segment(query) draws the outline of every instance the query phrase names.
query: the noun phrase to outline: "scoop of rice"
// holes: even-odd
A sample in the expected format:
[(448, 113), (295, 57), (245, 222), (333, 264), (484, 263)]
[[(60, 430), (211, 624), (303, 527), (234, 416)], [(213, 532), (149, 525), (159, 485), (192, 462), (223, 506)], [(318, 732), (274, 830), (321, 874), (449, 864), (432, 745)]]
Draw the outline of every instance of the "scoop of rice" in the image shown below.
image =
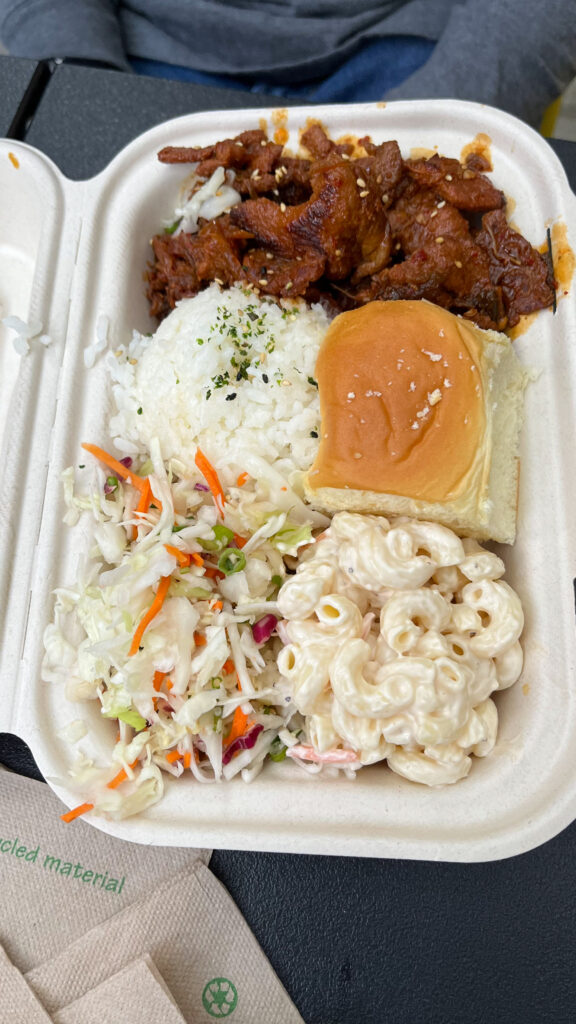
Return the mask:
[(318, 350), (329, 321), (324, 309), (296, 301), (279, 306), (237, 286), (225, 291), (214, 283), (194, 298), (182, 300), (151, 337), (135, 335), (129, 347), (110, 357), (114, 397), (118, 411), (111, 421), (111, 430), (117, 449), (128, 454), (149, 453), (151, 438), (159, 438), (164, 459), (175, 458), (192, 467), (198, 446), (215, 464), (242, 466), (247, 454), (255, 454), (278, 466), (284, 474), (308, 469), (315, 456), (320, 425), (318, 393), (313, 374)]

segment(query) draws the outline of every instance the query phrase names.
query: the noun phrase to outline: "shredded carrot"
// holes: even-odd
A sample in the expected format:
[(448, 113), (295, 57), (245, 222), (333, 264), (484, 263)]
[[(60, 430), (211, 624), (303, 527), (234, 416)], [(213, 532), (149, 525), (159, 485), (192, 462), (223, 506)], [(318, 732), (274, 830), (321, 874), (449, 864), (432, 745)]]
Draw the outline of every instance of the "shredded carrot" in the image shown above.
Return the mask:
[(234, 533), (233, 537), (235, 546), (239, 549), (243, 548), (247, 544), (247, 539), (242, 537), (238, 534)]
[(223, 670), (226, 675), (232, 674), (235, 670), (235, 665), (233, 659), (227, 659), (223, 666)]
[(82, 447), (93, 455), (102, 462), (117, 475), (126, 480), (139, 490), (143, 491), (150, 488), (150, 484), (147, 478), (140, 477), (125, 466), (98, 446), (86, 443), (82, 443)]
[(186, 751), (184, 755), (183, 762), (185, 770), (190, 768), (191, 760), (191, 755), (190, 751)]
[(184, 755), (180, 753), (176, 750), (173, 750), (166, 755), (166, 761), (171, 764), (172, 764), (179, 760), (183, 758)]
[(121, 769), (113, 779), (107, 784), (107, 788), (115, 789), (119, 785), (123, 782), (127, 780), (128, 776), (125, 770)]
[(207, 641), (205, 636), (199, 633), (194, 633), (194, 642), (197, 647), (202, 647), (206, 645)]
[(145, 478), (145, 485), (141, 490), (141, 495), (135, 510), (136, 512), (144, 514), (148, 511), (152, 497), (152, 490), (149, 481)]
[(142, 637), (147, 627), (160, 610), (164, 602), (171, 580), (171, 576), (165, 576), (160, 579), (157, 592), (151, 605), (140, 622), (134, 634), (128, 655), (132, 656), (136, 654), (139, 648)]
[(226, 576), (222, 571), (215, 567), (211, 566), (205, 566), (204, 575), (208, 578), (218, 579), (222, 579)]
[(235, 711), (230, 732), (227, 737), (226, 740), (227, 745), (246, 732), (248, 722), (248, 718), (239, 706)]
[[(135, 513), (146, 514), (149, 508), (152, 497), (152, 491), (149, 482), (145, 480), (146, 486), (141, 491), (140, 497), (135, 509)], [(130, 539), (135, 540), (137, 536), (137, 526), (133, 525), (131, 529), (131, 534)]]
[(90, 803), (84, 803), (62, 815), (60, 819), (67, 823), (69, 823), (78, 817), (88, 812), (94, 808), (94, 804)]
[(173, 687), (173, 684), (171, 680), (169, 678), (166, 682), (166, 689), (169, 691), (171, 691)]
[(285, 486), (280, 487), (281, 491), (285, 492), (287, 491), (287, 487)]
[(246, 472), (242, 472), (238, 477), (236, 483), (238, 487), (240, 487), (244, 486), (247, 481), (250, 475)]
[[(114, 789), (128, 778), (127, 772), (122, 768), (115, 777), (107, 784), (107, 788)], [(129, 766), (131, 770), (134, 770), (138, 763), (138, 759), (137, 759)]]
[(155, 671), (153, 679), (153, 686), (156, 691), (160, 690), (162, 683), (167, 673), (158, 671)]
[(212, 606), (212, 610), (215, 611), (221, 611), (223, 607), (223, 605), (222, 601), (218, 600), (217, 599)]
[[(96, 445), (82, 443), (82, 447), (103, 463), (117, 475), (126, 480), (142, 493), (135, 511), (141, 513), (146, 513), (152, 501), (161, 512), (162, 507), (161, 503), (153, 494), (149, 480), (134, 473), (108, 453)], [(136, 538), (134, 528), (132, 534), (132, 539)]]
[(199, 566), (204, 566), (204, 560), (201, 555), (196, 552), (192, 552), (189, 557), (192, 562)]
[(181, 551), (180, 549), (175, 546), (168, 544), (164, 544), (165, 548), (169, 554), (173, 555), (181, 566), (188, 566), (190, 563), (190, 555)]
[(195, 463), (207, 482), (215, 502), (219, 514), (223, 519), (224, 513), (225, 496), (217, 473), (215, 469), (200, 449), (198, 447), (195, 457)]
[(240, 678), (238, 672), (236, 672), (236, 677), (237, 687), (240, 692), (242, 692), (242, 688)]

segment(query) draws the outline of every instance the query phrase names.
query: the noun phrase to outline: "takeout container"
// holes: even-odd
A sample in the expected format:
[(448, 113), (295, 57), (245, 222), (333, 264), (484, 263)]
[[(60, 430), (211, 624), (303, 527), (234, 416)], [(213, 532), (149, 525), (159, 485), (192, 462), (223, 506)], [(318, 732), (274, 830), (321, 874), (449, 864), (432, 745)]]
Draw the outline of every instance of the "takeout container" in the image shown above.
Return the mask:
[[(107, 316), (112, 350), (137, 330), (151, 330), (143, 281), (151, 236), (170, 218), (186, 167), (159, 164), (155, 153), (166, 144), (203, 145), (265, 123), (271, 132), (289, 130), (289, 145), (297, 149), (299, 131), (311, 119), (320, 119), (333, 137), (370, 135), (376, 141), (397, 138), (404, 156), (425, 149), (454, 157), (481, 132), (489, 136), (494, 181), (511, 199), (511, 220), (534, 245), (543, 243), (547, 227), (567, 225), (568, 240), (575, 249), (576, 202), (559, 161), (543, 139), (523, 123), (493, 108), (467, 102), (432, 101), (199, 114), (174, 119), (133, 140), (98, 177), (79, 183), (69, 181), (39, 152), (18, 142), (0, 142), (0, 314), (39, 319), (53, 342), (48, 348), (32, 343), (28, 356), (16, 356), (4, 328), (0, 337), (0, 598), (2, 602), (0, 731), (16, 733), (26, 741), (49, 784), (69, 807), (80, 802), (66, 780), (73, 750), (61, 736), (66, 724), (83, 717), (91, 734), (77, 746), (107, 765), (112, 745), (111, 724), (100, 717), (96, 703), (69, 704), (58, 688), (41, 681), (42, 633), (52, 614), (51, 590), (74, 580), (79, 557), (90, 548), (90, 522), (82, 520), (74, 530), (64, 526), (60, 474), (67, 466), (82, 463), (80, 441), (105, 444), (112, 400), (102, 358), (87, 371), (82, 350), (94, 341), (97, 320)], [(538, 313), (515, 343), (520, 359), (535, 370), (526, 398), (517, 542), (504, 550), (508, 580), (521, 597), (525, 611), (525, 668), (519, 683), (495, 698), (500, 716), (499, 740), (492, 756), (475, 760), (469, 777), (453, 786), (430, 789), (408, 782), (381, 765), (362, 769), (354, 781), (307, 775), (293, 763), (269, 764), (253, 783), (198, 784), (191, 776), (167, 780), (164, 800), (141, 815), (118, 823), (89, 815), (85, 819), (109, 833), (138, 843), (454, 861), (483, 861), (517, 855), (549, 839), (576, 818), (576, 646), (573, 579), (576, 573), (576, 530), (570, 528), (576, 495), (573, 450), (576, 433), (576, 314), (573, 298), (561, 287), (558, 310)]]

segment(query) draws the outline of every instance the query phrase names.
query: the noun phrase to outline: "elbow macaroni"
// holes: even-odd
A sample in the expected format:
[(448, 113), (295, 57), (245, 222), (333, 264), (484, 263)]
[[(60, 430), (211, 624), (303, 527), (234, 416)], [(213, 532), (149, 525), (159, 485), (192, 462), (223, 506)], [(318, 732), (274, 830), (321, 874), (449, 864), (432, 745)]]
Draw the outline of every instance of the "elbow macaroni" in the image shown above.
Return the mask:
[(334, 516), (330, 528), (306, 554), (295, 575), (283, 585), (277, 600), (289, 642), (279, 654), (278, 669), (292, 684), (295, 703), (304, 717), (308, 743), (320, 754), (341, 746), (353, 750), (362, 766), (386, 759), (392, 770), (414, 781), (431, 785), (454, 783), (469, 773), (472, 755), (485, 757), (494, 747), (497, 730), (497, 709), (489, 695), (514, 683), (522, 671), (522, 651), (519, 641), (523, 626), (523, 611), (517, 594), (500, 579), (505, 569), (501, 559), (472, 540), (461, 540), (445, 526), (401, 517), (394, 519), (343, 512)]

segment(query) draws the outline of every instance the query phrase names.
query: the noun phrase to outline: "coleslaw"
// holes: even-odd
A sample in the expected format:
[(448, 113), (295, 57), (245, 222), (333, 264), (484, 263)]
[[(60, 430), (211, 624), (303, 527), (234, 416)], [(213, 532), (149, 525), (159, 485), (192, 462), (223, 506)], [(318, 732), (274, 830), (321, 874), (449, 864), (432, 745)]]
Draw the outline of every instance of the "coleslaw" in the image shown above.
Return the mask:
[(70, 701), (95, 701), (114, 731), (109, 764), (102, 765), (80, 753), (70, 774), (86, 801), (65, 816), (68, 820), (89, 810), (117, 819), (137, 813), (162, 798), (165, 774), (178, 777), (189, 770), (199, 783), (213, 783), (239, 775), (248, 782), (259, 773), (267, 757), (279, 761), (301, 733), (301, 721), (288, 682), (279, 675), (276, 664), (281, 642), (276, 633), (278, 592), (289, 572), (288, 563), (327, 520), (305, 507), (297, 494), (271, 469), (258, 482), (244, 471), (224, 493), (217, 471), (198, 449), (193, 473), (174, 460), (164, 463), (158, 440), (154, 440), (149, 457), (136, 467), (130, 457), (119, 460), (93, 445), (82, 446), (95, 458), (89, 490), (79, 492), (72, 467), (64, 473), (66, 522), (73, 526), (86, 511), (94, 518), (94, 550), (81, 562), (75, 586), (56, 589), (54, 619), (45, 632), (44, 680), (61, 685)]

